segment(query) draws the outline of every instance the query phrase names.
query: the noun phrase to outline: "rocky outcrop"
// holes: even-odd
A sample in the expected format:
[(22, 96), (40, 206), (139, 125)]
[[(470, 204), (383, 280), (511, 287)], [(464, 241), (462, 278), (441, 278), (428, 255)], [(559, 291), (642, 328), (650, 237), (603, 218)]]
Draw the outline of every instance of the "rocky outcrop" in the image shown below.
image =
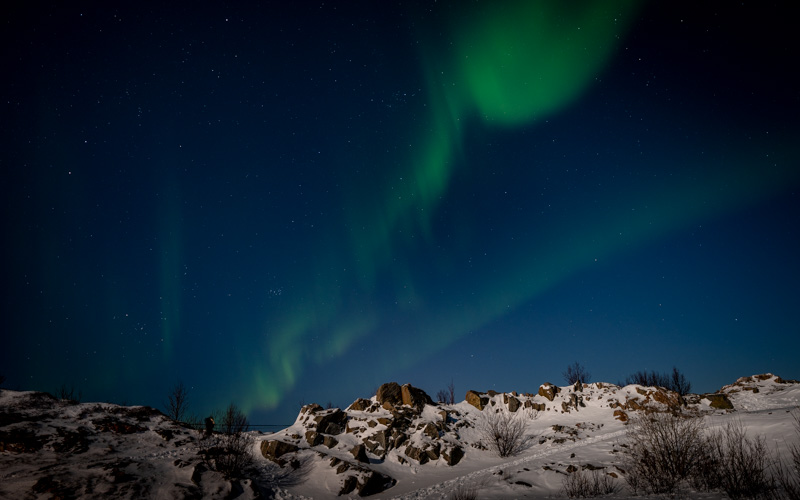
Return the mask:
[(385, 409), (391, 409), (393, 406), (402, 405), (402, 391), (400, 385), (394, 382), (384, 384), (379, 387), (376, 393), (376, 399)]
[(401, 392), (402, 404), (416, 408), (418, 410), (422, 410), (426, 404), (429, 405), (433, 405), (434, 403), (430, 397), (422, 390), (414, 387), (409, 384), (406, 384), (401, 387)]
[(359, 496), (370, 496), (384, 491), (396, 484), (396, 480), (388, 476), (358, 464), (342, 461), (337, 458), (333, 458), (330, 463), (330, 467), (336, 467), (336, 473), (342, 475), (342, 485), (338, 493), (340, 495), (349, 495), (355, 491)]
[(711, 407), (720, 410), (732, 410), (734, 409), (733, 405), (728, 397), (724, 394), (707, 394), (702, 397), (708, 400)]
[(553, 401), (556, 394), (560, 393), (560, 388), (548, 382), (540, 386), (537, 394), (545, 398), (549, 401)]
[(489, 398), (481, 396), (477, 391), (469, 390), (466, 394), (465, 399), (469, 404), (482, 411), (489, 401)]
[(350, 450), (350, 454), (359, 462), (365, 463), (369, 463), (369, 459), (366, 453), (366, 448), (365, 444), (359, 444), (354, 447)]
[(346, 413), (337, 408), (330, 410), (324, 410), (324, 413), (319, 414), (314, 417), (316, 425), (317, 432), (324, 434), (336, 435), (344, 432), (347, 419)]
[(298, 446), (278, 440), (265, 440), (261, 442), (261, 453), (265, 458), (281, 465), (287, 462), (280, 458), (286, 454), (295, 452), (299, 450)]
[(510, 412), (516, 412), (520, 408), (521, 404), (520, 400), (516, 398), (516, 397), (512, 395), (504, 394), (504, 404), (506, 404)]
[(401, 386), (393, 381), (380, 386), (376, 393), (376, 398), (383, 408), (391, 410), (398, 406), (405, 405), (420, 411), (427, 405), (433, 405), (434, 403), (430, 397), (422, 390), (407, 384)]

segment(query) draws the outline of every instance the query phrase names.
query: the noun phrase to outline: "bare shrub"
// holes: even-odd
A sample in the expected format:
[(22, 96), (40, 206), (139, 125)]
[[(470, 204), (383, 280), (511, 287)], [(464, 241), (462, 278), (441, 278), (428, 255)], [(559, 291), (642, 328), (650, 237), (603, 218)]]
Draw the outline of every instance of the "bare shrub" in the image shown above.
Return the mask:
[(488, 407), (485, 411), (484, 418), (481, 429), (482, 437), (487, 443), (489, 448), (496, 452), (501, 457), (508, 457), (517, 454), (525, 448), (531, 439), (525, 436), (527, 427), (526, 415), (523, 411), (514, 414), (503, 411), (498, 411), (492, 412)]
[(682, 396), (688, 395), (691, 390), (691, 384), (686, 378), (684, 374), (679, 371), (676, 367), (672, 367), (674, 368), (670, 377), (670, 383), (667, 388), (677, 393)]
[(227, 477), (241, 477), (246, 470), (251, 467), (254, 462), (252, 451), (253, 439), (247, 433), (249, 426), (246, 416), (238, 408), (235, 404), (231, 403), (221, 416), (218, 424), (221, 434), (216, 434), (200, 441), (201, 448), (200, 452), (209, 467), (222, 473)]
[(462, 484), (460, 484), (453, 490), (448, 498), (450, 500), (477, 500), (477, 490), (473, 487)]
[(589, 472), (580, 469), (572, 473), (568, 473), (564, 478), (562, 482), (562, 490), (564, 494), (570, 498), (588, 498), (612, 494), (618, 492), (619, 488), (610, 476), (603, 472), (598, 470), (593, 470)]
[(62, 384), (54, 393), (53, 395), (59, 400), (67, 402), (71, 404), (75, 404), (80, 403), (82, 397), (82, 393), (80, 390), (76, 393), (73, 385), (67, 386), (66, 384)]
[(568, 366), (562, 374), (567, 384), (572, 385), (579, 381), (583, 383), (589, 383), (591, 380), (591, 375), (584, 366), (576, 361), (576, 362)]
[(645, 370), (636, 372), (626, 377), (624, 385), (636, 384), (648, 387), (661, 387), (677, 393), (683, 397), (691, 391), (691, 384), (688, 380), (675, 366), (670, 374), (660, 373)]
[(800, 500), (800, 407), (794, 409), (792, 413), (794, 420), (795, 434), (798, 441), (788, 445), (791, 456), (791, 460), (785, 461), (780, 458), (775, 459), (773, 465), (773, 476), (775, 480), (775, 486), (780, 488), (780, 494), (774, 495), (779, 498), (785, 498), (791, 500)]
[(704, 456), (703, 422), (696, 418), (686, 418), (676, 414), (664, 413), (665, 414), (639, 415), (630, 420), (627, 434), (629, 445), (629, 452), (625, 459), (626, 480), (634, 492), (665, 494), (674, 493), (684, 481), (688, 480), (696, 469)]
[(773, 489), (774, 481), (769, 471), (771, 460), (763, 437), (749, 438), (742, 423), (738, 420), (729, 423), (722, 429), (710, 433), (705, 440), (706, 450), (700, 462), (705, 462), (700, 475), (700, 469), (693, 483), (709, 489), (721, 488), (732, 499), (766, 497)]
[(436, 398), (437, 402), (447, 404), (455, 404), (455, 387), (452, 378), (450, 382), (444, 389), (438, 390)]
[(166, 415), (173, 420), (179, 422), (183, 422), (189, 407), (188, 401), (188, 391), (182, 381), (178, 381), (170, 391), (166, 405)]

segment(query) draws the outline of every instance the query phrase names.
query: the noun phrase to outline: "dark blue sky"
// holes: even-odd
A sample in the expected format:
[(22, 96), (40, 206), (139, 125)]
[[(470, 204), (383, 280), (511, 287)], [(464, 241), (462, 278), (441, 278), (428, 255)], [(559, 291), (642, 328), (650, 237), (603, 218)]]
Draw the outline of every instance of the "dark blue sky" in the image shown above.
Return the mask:
[(3, 21), (2, 54), (3, 285), (3, 335), (0, 364), (6, 387), (52, 391), (64, 383), (82, 391), (84, 398), (160, 406), (177, 379), (187, 383), (198, 415), (235, 401), (258, 423), (288, 423), (302, 401), (347, 405), (387, 381), (409, 382), (434, 394), (453, 379), (458, 395), (470, 388), (533, 391), (544, 381), (560, 382), (565, 365), (578, 360), (599, 380), (615, 382), (635, 371), (681, 369), (699, 391), (711, 391), (744, 375), (768, 371), (800, 379), (798, 309), (800, 301), (800, 208), (798, 50), (786, 5), (719, 2), (635, 3), (580, 2), (567, 9), (544, 3), (382, 2), (262, 3), (181, 7), (33, 4), (14, 8)]

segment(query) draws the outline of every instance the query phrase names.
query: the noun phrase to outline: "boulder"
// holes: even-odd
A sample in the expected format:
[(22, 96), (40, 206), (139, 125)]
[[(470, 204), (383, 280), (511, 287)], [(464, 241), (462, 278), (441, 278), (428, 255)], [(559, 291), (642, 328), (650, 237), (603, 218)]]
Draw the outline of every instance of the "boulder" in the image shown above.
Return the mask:
[(323, 436), (318, 433), (318, 432), (309, 430), (305, 434), (305, 438), (309, 445), (312, 447), (323, 443)]
[(366, 445), (360, 443), (350, 450), (350, 452), (354, 457), (358, 461), (364, 463), (369, 463), (369, 459), (366, 453)]
[(453, 466), (457, 464), (464, 456), (464, 450), (460, 447), (456, 446), (449, 449), (444, 450), (441, 454), (445, 461), (448, 465)]
[(329, 410), (325, 415), (317, 415), (314, 419), (317, 424), (317, 432), (325, 434), (330, 434), (334, 435), (343, 433), (347, 419), (347, 414), (338, 408), (337, 409)]
[(466, 392), (465, 400), (471, 405), (482, 411), (489, 402), (489, 397), (483, 397), (476, 391), (470, 390)]
[(288, 453), (296, 452), (299, 449), (296, 445), (276, 440), (266, 440), (261, 442), (261, 453), (267, 459), (280, 464), (285, 462), (279, 458)]
[(372, 405), (372, 401), (367, 399), (359, 398), (351, 404), (348, 409), (352, 411), (364, 411), (368, 409)]
[(434, 403), (430, 397), (422, 390), (414, 387), (409, 384), (406, 384), (401, 387), (401, 392), (402, 404), (413, 407), (419, 410), (422, 410), (426, 404), (433, 405)]
[(723, 410), (733, 410), (734, 408), (730, 400), (726, 395), (722, 394), (707, 394), (703, 397), (709, 400), (712, 408)]
[(405, 455), (419, 462), (420, 465), (425, 464), (429, 459), (429, 455), (423, 451), (423, 449), (410, 445), (405, 449)]
[(402, 391), (400, 385), (394, 382), (384, 384), (379, 387), (376, 393), (376, 400), (385, 408), (387, 407), (387, 403), (392, 406), (396, 406), (402, 404)]
[(538, 391), (538, 395), (544, 397), (550, 401), (553, 401), (556, 394), (560, 393), (560, 388), (548, 382), (540, 386)]
[(433, 424), (429, 422), (428, 422), (423, 429), (423, 433), (433, 439), (437, 439), (439, 436), (439, 431), (437, 427)]
[(618, 409), (614, 411), (613, 415), (615, 419), (617, 419), (623, 423), (628, 421), (628, 417), (626, 413), (623, 411)]
[(325, 435), (327, 436), (323, 436), (323, 439), (322, 444), (328, 448), (330, 449), (334, 447), (338, 444), (338, 440), (335, 438), (331, 436)]
[(390, 477), (375, 471), (368, 471), (360, 476), (357, 487), (359, 496), (364, 497), (380, 493), (393, 486), (396, 482), (396, 480)]
[(507, 398), (507, 402), (508, 408), (510, 412), (515, 412), (520, 408), (521, 404), (519, 400), (515, 397), (511, 396)]

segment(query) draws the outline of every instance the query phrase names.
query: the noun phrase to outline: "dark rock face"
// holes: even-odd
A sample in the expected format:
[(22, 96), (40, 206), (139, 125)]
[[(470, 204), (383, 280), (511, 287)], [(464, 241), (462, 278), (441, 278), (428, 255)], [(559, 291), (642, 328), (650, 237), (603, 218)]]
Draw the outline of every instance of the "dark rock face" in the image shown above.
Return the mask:
[(398, 383), (393, 382), (383, 384), (379, 387), (376, 393), (376, 398), (379, 403), (385, 407), (387, 403), (392, 406), (397, 406), (402, 404), (402, 391)]
[(457, 446), (450, 449), (446, 450), (442, 452), (442, 457), (446, 461), (448, 465), (452, 466), (457, 464), (464, 456), (464, 450), (460, 447)]
[(369, 459), (366, 453), (366, 444), (360, 444), (352, 448), (350, 452), (356, 460), (362, 463), (369, 463)]
[(724, 394), (708, 394), (703, 397), (709, 400), (712, 408), (723, 410), (733, 410), (734, 408), (729, 398)]
[(296, 445), (276, 440), (271, 441), (266, 440), (261, 442), (261, 452), (264, 457), (274, 462), (279, 463), (283, 462), (280, 457), (288, 453), (296, 452), (299, 449)]
[(354, 411), (365, 411), (372, 405), (372, 401), (363, 398), (359, 398), (350, 405), (349, 410)]
[(548, 382), (539, 387), (538, 395), (544, 397), (550, 401), (554, 400), (556, 394), (560, 393), (560, 388)]
[(346, 413), (339, 409), (329, 410), (328, 414), (315, 416), (314, 419), (317, 424), (317, 432), (325, 434), (337, 435), (344, 432), (347, 417)]
[(401, 386), (401, 390), (402, 404), (413, 407), (418, 410), (422, 410), (426, 404), (429, 405), (433, 405), (434, 403), (430, 397), (422, 390), (414, 387), (409, 384)]
[(477, 391), (469, 390), (466, 394), (465, 399), (467, 402), (476, 408), (481, 411), (485, 408), (489, 401), (489, 397), (482, 397)]

